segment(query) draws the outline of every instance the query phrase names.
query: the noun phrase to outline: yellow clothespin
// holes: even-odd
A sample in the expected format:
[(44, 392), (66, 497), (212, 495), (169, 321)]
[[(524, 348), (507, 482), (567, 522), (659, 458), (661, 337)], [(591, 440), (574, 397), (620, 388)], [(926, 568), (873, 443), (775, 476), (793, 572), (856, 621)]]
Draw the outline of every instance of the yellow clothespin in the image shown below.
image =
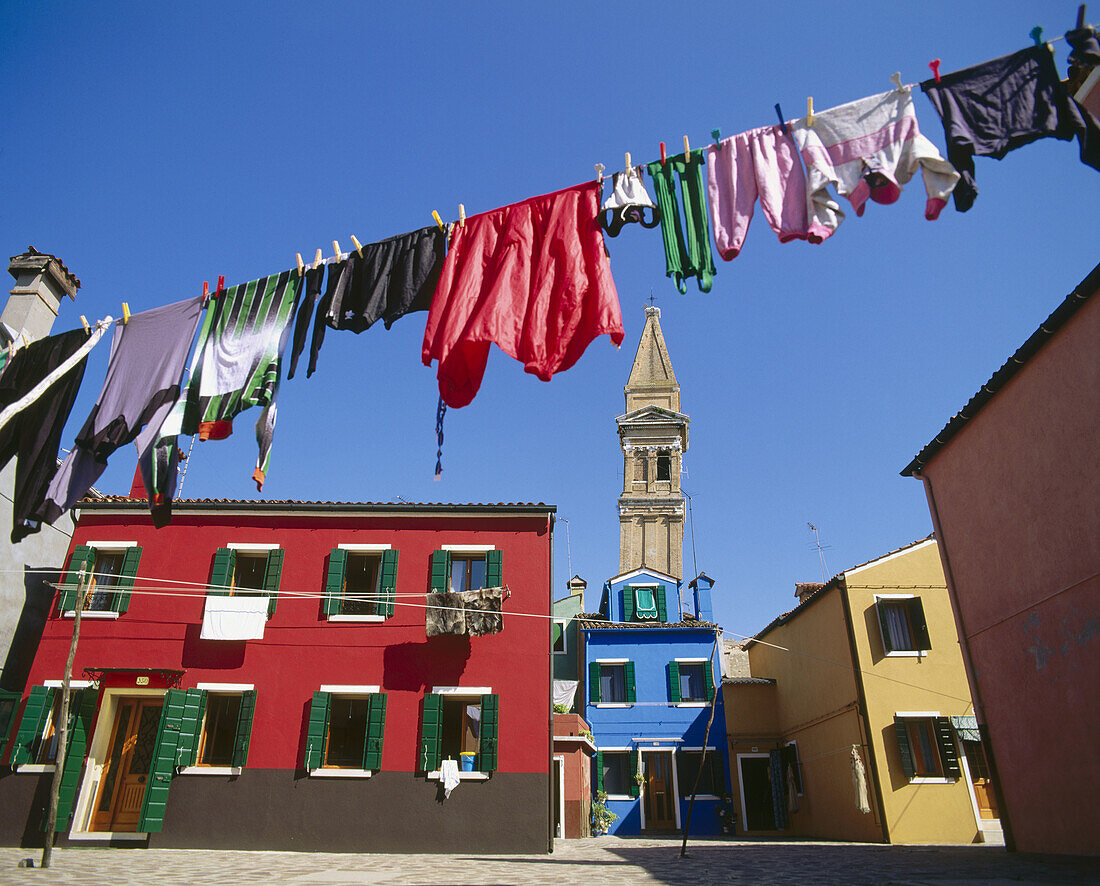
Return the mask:
[(24, 347), (29, 347), (29, 342), (25, 333), (26, 332), (21, 332), (20, 335)]
[(683, 137), (684, 150), (685, 160), (690, 158), (691, 151), (688, 136), (685, 134)]
[(124, 325), (129, 323), (130, 317), (130, 310), (127, 302), (122, 302), (123, 316), (123, 321)]
[(85, 315), (80, 315), (80, 320), (82, 324), (83, 328), (85, 332), (90, 334), (90, 327)]
[(315, 259), (313, 265), (314, 269), (315, 268), (319, 267), (323, 261), (323, 252), (319, 247), (316, 251)]
[(460, 203), (459, 206), (459, 222), (460, 226), (464, 224), (466, 216), (465, 211), (464, 204)]
[(351, 240), (357, 253), (360, 258), (362, 257), (362, 246), (355, 236), (351, 234)]
[(811, 96), (807, 98), (807, 108), (806, 123), (807, 127), (812, 127), (814, 123), (814, 112), (813, 97)]
[(332, 243), (336, 260), (339, 261), (342, 254), (337, 240), (333, 240)]
[(432, 216), (435, 222), (441, 230), (444, 226), (442, 221), (437, 211), (433, 210), (432, 212)]
[(304, 272), (304, 266), (302, 258), (301, 253), (296, 253), (296, 258), (297, 268), (299, 276), (302, 276)]
[(625, 152), (625, 168), (628, 172), (632, 169), (631, 160), (631, 155), (629, 152)]

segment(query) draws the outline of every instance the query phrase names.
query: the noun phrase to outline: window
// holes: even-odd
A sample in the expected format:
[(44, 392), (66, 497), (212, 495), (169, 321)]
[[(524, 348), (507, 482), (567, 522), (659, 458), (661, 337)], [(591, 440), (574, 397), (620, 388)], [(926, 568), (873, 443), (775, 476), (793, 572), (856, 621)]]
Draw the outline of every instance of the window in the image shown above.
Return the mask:
[(241, 705), (241, 695), (211, 695), (208, 700), (198, 757), (198, 765), (213, 766), (226, 766), (233, 764), (233, 751)]
[(602, 790), (609, 795), (627, 796), (637, 796), (637, 786), (634, 780), (637, 764), (637, 754), (629, 750), (604, 750), (596, 753), (596, 791)]
[(628, 704), (636, 701), (635, 669), (633, 661), (620, 660), (616, 661), (592, 661), (589, 666), (589, 694), (591, 703), (614, 704)]
[(671, 456), (666, 454), (657, 455), (656, 476), (657, 481), (671, 481)]
[(422, 703), (421, 746), (420, 767), (431, 775), (439, 771), (442, 760), (449, 759), (463, 762), (463, 755), (472, 755), (472, 770), (461, 770), (482, 773), (496, 771), (498, 761), (499, 697), (488, 688), (436, 687), (434, 692), (426, 694)]
[(648, 482), (648, 458), (644, 452), (635, 456), (634, 463), (634, 481), (639, 482)]
[(667, 623), (667, 593), (664, 585), (645, 585), (635, 586), (631, 585), (623, 588), (622, 593), (624, 622), (649, 620), (662, 623)]
[[(565, 619), (554, 619), (552, 625), (552, 650), (554, 654), (565, 654), (567, 651), (566, 628), (567, 622)], [(0, 724), (1, 729), (3, 724)]]
[(903, 771), (909, 779), (958, 779), (961, 775), (961, 768), (949, 718), (935, 715), (896, 715), (894, 721)]
[(668, 664), (670, 696), (670, 701), (674, 703), (704, 703), (714, 698), (713, 666), (709, 660), (676, 660)]
[(186, 690), (180, 699), (177, 765), (191, 768), (189, 775), (217, 769), (217, 774), (224, 774), (227, 767), (239, 770), (246, 765), (257, 693), (250, 684), (221, 684), (213, 683)]
[(381, 768), (383, 739), (387, 702), (386, 694), (378, 691), (379, 687), (355, 686), (323, 686), (320, 691), (314, 692), (309, 715), (305, 760), (305, 767), (312, 775), (339, 774), (366, 775)]
[(913, 596), (877, 596), (876, 607), (884, 650), (887, 655), (896, 654), (918, 654), (931, 648), (928, 631), (920, 598)]
[(394, 615), (396, 592), (396, 581), (399, 552), (386, 545), (342, 545), (331, 550), (326, 580), (324, 611), (330, 620), (379, 621)]
[(718, 796), (725, 793), (718, 749), (708, 748), (704, 759), (702, 750), (691, 750), (681, 749), (676, 752), (677, 759), (679, 792), (681, 797), (690, 797), (694, 788), (701, 763), (703, 768), (702, 774), (699, 778), (698, 795)]
[[(59, 685), (41, 685), (32, 687), (20, 721), (10, 762), (13, 767), (23, 765), (42, 766), (55, 765), (59, 738), (58, 727), (61, 703), (61, 693)], [(87, 681), (72, 681), (69, 708), (70, 745), (69, 750), (73, 748), (74, 730), (78, 725), (77, 720), (82, 714), (85, 701), (90, 701), (93, 711), (98, 694)], [(18, 695), (13, 704), (18, 705)]]
[(226, 547), (218, 549), (214, 557), (208, 595), (225, 595), (230, 596), (263, 594), (268, 596), (268, 616), (273, 615), (276, 610), (284, 553), (277, 545), (232, 543)]
[(449, 545), (433, 552), (430, 579), (432, 592), (457, 592), (502, 586), (502, 552), (491, 547), (472, 545)]
[(76, 545), (70, 556), (60, 583), (60, 612), (74, 612), (78, 602), (80, 568), (84, 566), (86, 578), (81, 609), (85, 612), (108, 615), (126, 613), (143, 548), (130, 542), (95, 541), (85, 545)]

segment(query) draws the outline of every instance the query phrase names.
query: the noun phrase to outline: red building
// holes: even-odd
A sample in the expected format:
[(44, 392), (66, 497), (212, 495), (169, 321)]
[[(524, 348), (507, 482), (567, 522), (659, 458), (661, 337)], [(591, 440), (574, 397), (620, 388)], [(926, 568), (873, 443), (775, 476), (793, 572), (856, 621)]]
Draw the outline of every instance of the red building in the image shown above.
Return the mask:
[[(57, 702), (79, 597), (83, 606), (73, 677), (73, 711), (58, 814), (59, 841), (141, 841), (156, 847), (353, 851), (546, 852), (552, 834), (550, 662), (552, 535), (555, 507), (544, 505), (357, 504), (277, 501), (177, 501), (171, 526), (154, 530), (143, 500), (110, 497), (82, 504), (65, 576), (31, 671), (25, 698), (0, 758), (15, 770), (0, 782), (0, 844), (40, 846), (56, 745)], [(427, 604), (461, 599), (432, 595), (454, 590), (467, 600), (440, 613), (446, 633), (426, 636)], [(80, 595), (74, 580), (82, 560), (92, 564), (97, 584)], [(443, 782), (449, 759), (461, 762), (458, 785), (444, 798)], [(491, 611), (501, 597), (502, 619)]]
[(976, 707), (1003, 793), (1001, 815), (1008, 843), (1021, 851), (1096, 855), (1100, 848), (1091, 807), (1100, 786), (1100, 772), (1086, 749), (1094, 746), (1100, 723), (1096, 702), (1100, 689), (1100, 351), (1100, 269), (1098, 265), (902, 472), (923, 480)]

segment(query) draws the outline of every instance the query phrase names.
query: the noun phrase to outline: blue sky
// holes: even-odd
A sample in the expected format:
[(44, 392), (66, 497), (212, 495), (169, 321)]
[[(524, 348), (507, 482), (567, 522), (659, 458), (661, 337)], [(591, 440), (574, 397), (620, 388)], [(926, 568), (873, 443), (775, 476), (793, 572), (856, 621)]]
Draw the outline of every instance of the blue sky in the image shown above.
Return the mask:
[[(55, 332), (130, 306), (134, 312), (197, 294), (222, 273), (230, 285), (294, 265), (294, 254), (378, 239), (430, 224), (432, 209), (452, 220), (461, 201), (469, 215), (587, 180), (596, 161), (618, 171), (628, 150), (637, 163), (657, 158), (660, 140), (676, 153), (686, 133), (694, 145), (774, 122), (776, 101), (790, 118), (804, 113), (807, 94), (823, 109), (891, 88), (890, 73), (919, 82), (936, 56), (946, 72), (1018, 50), (1037, 24), (1052, 38), (1072, 27), (1077, 5), (1036, 2), (885, 4), (554, 4), (2, 3), (5, 32), (0, 38), (0, 195), (0, 244), (13, 256), (30, 244), (61, 257), (84, 284), (75, 303), (64, 306)], [(608, 241), (627, 334), (621, 351), (598, 339), (575, 367), (545, 385), (494, 348), (479, 397), (447, 415), (443, 481), (434, 483), (436, 378), (419, 360), (424, 314), (361, 334), (329, 333), (314, 376), (284, 383), (265, 498), (371, 501), (548, 502), (558, 506), (555, 588), (579, 572), (595, 591), (618, 567), (617, 497), (622, 467), (614, 422), (652, 291), (692, 425), (684, 487), (692, 496), (693, 529), (685, 539), (685, 567), (714, 577), (717, 619), (733, 634), (748, 634), (793, 605), (793, 583), (822, 577), (808, 521), (819, 527), (829, 575), (926, 536), (932, 527), (920, 483), (898, 473), (1094, 266), (1100, 177), (1079, 162), (1076, 145), (1048, 140), (976, 166), (979, 196), (972, 211), (923, 220), (923, 187), (916, 179), (894, 206), (872, 205), (823, 245), (779, 244), (758, 211), (740, 258), (719, 264), (712, 292), (679, 294), (665, 275), (660, 235), (634, 227)], [(253, 414), (247, 413), (227, 442), (195, 444), (183, 496), (255, 498)], [(65, 439), (70, 442), (98, 395), (109, 349), (94, 351)], [(98, 487), (117, 494), (128, 491), (134, 463), (128, 448), (117, 453)], [(943, 150), (943, 129), (928, 99), (915, 96), (922, 131)], [(1067, 48), (1058, 41), (1055, 60), (1064, 73)]]

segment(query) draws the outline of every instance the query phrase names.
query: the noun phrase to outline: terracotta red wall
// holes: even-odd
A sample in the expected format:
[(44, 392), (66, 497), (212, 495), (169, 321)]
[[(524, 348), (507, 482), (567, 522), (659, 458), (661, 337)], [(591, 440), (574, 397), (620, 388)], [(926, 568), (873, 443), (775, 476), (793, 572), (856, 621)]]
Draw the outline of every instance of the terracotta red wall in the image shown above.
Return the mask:
[[(73, 677), (87, 667), (183, 668), (182, 688), (202, 682), (253, 682), (258, 692), (248, 766), (259, 769), (293, 769), (300, 765), (305, 713), (313, 692), (323, 684), (379, 684), (389, 695), (382, 770), (414, 772), (418, 750), (420, 700), (432, 685), (489, 686), (500, 695), (499, 772), (540, 773), (549, 772), (549, 620), (506, 616), (502, 633), (481, 637), (425, 637), (423, 606), (402, 606), (403, 601), (421, 604), (427, 590), (431, 552), (444, 544), (493, 544), (503, 552), (503, 581), (512, 590), (504, 611), (549, 614), (551, 553), (548, 515), (473, 518), (411, 517), (198, 516), (179, 512), (169, 527), (157, 531), (140, 511), (113, 516), (86, 510), (75, 532), (74, 545), (93, 540), (133, 541), (144, 547), (136, 588), (149, 587), (151, 578), (169, 578), (182, 584), (178, 593), (195, 593), (195, 597), (132, 596), (129, 611), (116, 620), (83, 619)], [(268, 622), (263, 639), (237, 643), (199, 640), (203, 609), (202, 585), (208, 582), (214, 551), (230, 542), (278, 543), (286, 550), (277, 612)], [(324, 622), (319, 600), (290, 597), (290, 591), (322, 593), (328, 552), (339, 543), (389, 543), (400, 551), (396, 614), (383, 624), (341, 624)], [(50, 617), (27, 685), (61, 677), (69, 645), (72, 620)]]
[(1100, 679), (1100, 419), (1100, 297), (1093, 296), (923, 470), (931, 485), (930, 503), (938, 513), (941, 550), (959, 602), (962, 632), (967, 636), (1017, 847), (1022, 851), (1098, 854), (1092, 809), (1100, 786), (1100, 771), (1088, 757), (1100, 728), (1100, 711), (1096, 704)]

